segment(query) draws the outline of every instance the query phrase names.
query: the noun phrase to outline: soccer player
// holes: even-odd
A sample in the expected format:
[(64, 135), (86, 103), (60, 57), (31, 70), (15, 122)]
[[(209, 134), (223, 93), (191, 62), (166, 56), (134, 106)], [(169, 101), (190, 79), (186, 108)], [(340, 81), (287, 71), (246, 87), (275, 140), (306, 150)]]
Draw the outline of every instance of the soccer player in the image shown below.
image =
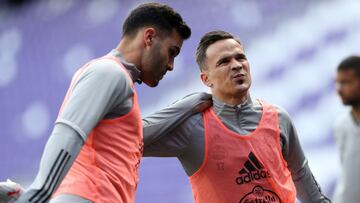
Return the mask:
[[(241, 42), (230, 33), (222, 31), (208, 32), (203, 36), (197, 48), (196, 59), (201, 71), (201, 79), (206, 86), (210, 87), (213, 103), (213, 107), (202, 113), (195, 114), (181, 123), (173, 130), (154, 134), (157, 128), (161, 128), (161, 123), (166, 123), (168, 116), (162, 111), (155, 113), (144, 119), (144, 156), (177, 157), (180, 161), (189, 178), (196, 203), (235, 203), (258, 202), (278, 202), (295, 203), (296, 197), (305, 203), (311, 202), (321, 203), (330, 202), (328, 198), (322, 193), (319, 186), (314, 178), (299, 142), (296, 130), (287, 112), (281, 108), (260, 100), (253, 101), (249, 92), (251, 81), (250, 67)], [(172, 126), (169, 121), (166, 126)]]
[(47, 202), (52, 195), (52, 202), (63, 202), (126, 203), (133, 203), (135, 191), (138, 180), (138, 169), (143, 149), (142, 122), (136, 92), (134, 88), (134, 82), (142, 82), (151, 87), (155, 87), (167, 72), (174, 69), (174, 59), (180, 52), (184, 40), (190, 37), (191, 31), (179, 14), (167, 5), (156, 3), (145, 3), (133, 9), (124, 22), (122, 37), (117, 47), (104, 56), (89, 62), (75, 73), (61, 108), (53, 130), (47, 143), (41, 159), (40, 168), (34, 181), (24, 194), (20, 196), (17, 202), (34, 202), (38, 203)]
[(360, 176), (359, 172), (360, 168), (359, 148), (360, 142), (360, 56), (351, 56), (344, 59), (338, 66), (336, 80), (338, 93), (344, 105), (352, 107), (351, 109), (345, 113), (336, 121), (335, 130), (335, 136), (339, 151), (342, 171), (339, 178), (340, 180), (336, 189), (334, 202), (338, 203), (349, 202), (359, 202), (360, 198), (359, 185), (360, 187)]

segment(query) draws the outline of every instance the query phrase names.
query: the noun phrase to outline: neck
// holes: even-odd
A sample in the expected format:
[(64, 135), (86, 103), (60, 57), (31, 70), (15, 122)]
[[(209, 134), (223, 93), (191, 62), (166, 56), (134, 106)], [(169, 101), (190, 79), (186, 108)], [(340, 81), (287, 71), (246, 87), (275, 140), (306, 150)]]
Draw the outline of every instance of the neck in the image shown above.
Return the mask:
[(214, 97), (215, 97), (221, 101), (229, 105), (239, 105), (244, 103), (247, 99), (248, 95), (248, 91), (245, 92), (239, 95), (233, 95), (229, 97), (224, 97), (217, 95), (216, 96), (213, 92)]
[(352, 114), (354, 117), (355, 118), (358, 120), (360, 120), (360, 104), (356, 105), (355, 104), (352, 108)]
[(137, 67), (140, 68), (140, 64), (141, 54), (139, 50), (142, 50), (136, 42), (136, 40), (135, 39), (131, 39), (123, 38), (121, 40), (116, 48), (116, 50), (120, 52), (126, 61), (133, 64)]

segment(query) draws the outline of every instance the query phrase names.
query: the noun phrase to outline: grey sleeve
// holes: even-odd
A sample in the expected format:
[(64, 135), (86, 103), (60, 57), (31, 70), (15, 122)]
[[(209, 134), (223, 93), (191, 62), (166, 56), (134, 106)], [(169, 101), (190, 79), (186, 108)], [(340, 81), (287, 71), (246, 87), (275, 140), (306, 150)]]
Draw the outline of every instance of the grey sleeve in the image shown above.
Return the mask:
[(80, 151), (86, 139), (88, 134), (97, 123), (116, 108), (131, 98), (129, 88), (129, 80), (122, 69), (114, 62), (108, 60), (106, 61), (101, 60), (90, 65), (86, 72), (82, 75), (73, 89), (73, 91), (59, 118), (47, 143), (41, 159), (39, 171), (34, 181), (26, 192), (21, 196), (17, 202), (46, 202), (51, 196), (66, 175)]
[(169, 106), (143, 119), (144, 127), (143, 133), (144, 139), (144, 156), (154, 156), (173, 157), (181, 155), (181, 154), (188, 145), (189, 140), (187, 130), (181, 128), (181, 124), (188, 118), (196, 113), (196, 107), (203, 103), (211, 100), (211, 95), (206, 93), (195, 93), (188, 95), (182, 99), (177, 101)]
[(184, 133), (181, 129), (183, 129), (181, 123), (178, 128), (172, 132), (153, 143), (148, 145), (144, 145), (144, 149), (143, 156), (146, 157), (178, 157), (182, 155), (185, 151), (189, 144), (190, 139), (189, 138), (188, 134)]
[(130, 88), (131, 83), (124, 70), (114, 61), (107, 59), (101, 59), (90, 64), (90, 66), (80, 77), (78, 81), (75, 85), (71, 94), (62, 112), (56, 122), (57, 123), (62, 123), (68, 125), (78, 132), (85, 141), (88, 134), (97, 124), (100, 120), (113, 113), (116, 113), (115, 109), (125, 114), (131, 109), (132, 103), (132, 97), (133, 93), (131, 87)]
[(281, 133), (282, 147), (282, 151), (284, 158), (288, 164), (288, 168), (292, 175), (292, 178), (295, 184), (297, 192), (297, 197), (301, 202), (306, 203), (326, 203), (330, 201), (322, 192), (320, 187), (314, 177), (308, 165), (308, 162), (301, 147), (298, 137), (297, 132), (288, 114), (285, 110), (278, 108), (279, 116), (279, 121)]
[(40, 203), (47, 202), (53, 193), (57, 188), (67, 173), (78, 154), (80, 150), (83, 145), (83, 141), (79, 134), (70, 127), (66, 125), (62, 124), (56, 124), (46, 145), (41, 159), (40, 166), (38, 173), (34, 181), (26, 191), (16, 202), (19, 203), (36, 203)]

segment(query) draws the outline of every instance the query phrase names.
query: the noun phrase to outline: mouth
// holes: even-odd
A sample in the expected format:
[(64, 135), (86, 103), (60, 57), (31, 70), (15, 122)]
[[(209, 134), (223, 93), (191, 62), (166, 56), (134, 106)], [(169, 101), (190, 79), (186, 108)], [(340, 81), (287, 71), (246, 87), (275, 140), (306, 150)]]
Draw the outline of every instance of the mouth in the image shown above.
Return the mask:
[(243, 84), (245, 82), (246, 76), (246, 75), (242, 73), (239, 73), (234, 75), (233, 74), (232, 78), (236, 83)]

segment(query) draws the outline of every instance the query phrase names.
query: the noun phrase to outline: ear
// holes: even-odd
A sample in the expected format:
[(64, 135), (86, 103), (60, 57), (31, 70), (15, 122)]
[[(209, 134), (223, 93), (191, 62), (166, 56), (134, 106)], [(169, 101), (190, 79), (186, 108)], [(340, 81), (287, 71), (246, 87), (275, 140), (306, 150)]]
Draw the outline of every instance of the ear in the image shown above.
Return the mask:
[(207, 72), (205, 71), (201, 71), (200, 76), (201, 79), (203, 83), (204, 84), (209, 87), (212, 87), (212, 84), (210, 80)]
[(153, 41), (157, 33), (156, 32), (155, 28), (149, 27), (147, 28), (145, 28), (143, 34), (143, 39), (145, 46), (151, 46), (153, 43)]

